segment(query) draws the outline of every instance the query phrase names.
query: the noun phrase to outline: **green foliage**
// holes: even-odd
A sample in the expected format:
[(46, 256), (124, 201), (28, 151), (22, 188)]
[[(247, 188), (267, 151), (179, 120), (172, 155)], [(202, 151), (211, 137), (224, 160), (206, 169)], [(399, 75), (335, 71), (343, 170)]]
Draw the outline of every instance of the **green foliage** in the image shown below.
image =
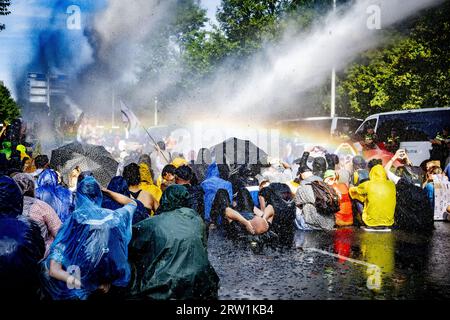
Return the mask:
[(360, 57), (360, 61), (350, 66), (346, 71), (338, 90), (340, 98), (341, 112), (345, 114), (355, 114), (361, 116), (366, 116), (374, 113), (398, 110), (450, 106), (450, 43), (449, 39), (450, 25), (448, 18), (450, 14), (450, 2), (448, 1), (439, 7), (429, 11), (418, 19), (410, 32), (406, 36), (395, 33), (391, 34), (391, 40), (388, 46), (366, 52)]
[[(11, 4), (11, 1), (9, 0), (0, 0), (0, 15), (7, 15), (11, 13), (8, 9), (8, 8)], [(5, 29), (5, 24), (0, 23), (0, 31), (4, 29)]]
[(9, 91), (4, 85), (0, 85), (0, 122), (7, 122), (9, 123), (20, 116), (20, 111), (19, 107), (16, 103), (11, 96)]

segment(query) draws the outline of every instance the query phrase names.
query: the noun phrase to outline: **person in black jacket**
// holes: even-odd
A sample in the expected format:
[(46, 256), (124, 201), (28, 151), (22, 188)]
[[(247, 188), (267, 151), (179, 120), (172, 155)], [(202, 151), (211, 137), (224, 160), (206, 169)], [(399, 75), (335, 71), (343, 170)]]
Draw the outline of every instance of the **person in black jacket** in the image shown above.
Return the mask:
[(200, 185), (192, 185), (191, 181), (194, 177), (193, 171), (188, 165), (184, 165), (179, 167), (175, 171), (175, 178), (176, 184), (180, 185), (184, 185), (188, 191), (189, 195), (188, 203), (189, 207), (199, 213), (203, 220), (205, 215), (204, 208), (204, 192)]

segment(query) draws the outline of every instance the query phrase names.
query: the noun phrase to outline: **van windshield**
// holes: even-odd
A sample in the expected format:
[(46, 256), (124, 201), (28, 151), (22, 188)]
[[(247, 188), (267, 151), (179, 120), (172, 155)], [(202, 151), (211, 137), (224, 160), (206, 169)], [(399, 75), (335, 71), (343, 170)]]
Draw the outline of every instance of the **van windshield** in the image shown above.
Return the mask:
[(425, 141), (434, 138), (438, 132), (450, 124), (450, 110), (444, 110), (440, 111), (416, 112), (386, 115), (380, 115), (377, 131), (377, 135), (380, 140), (385, 141), (391, 133), (391, 129), (395, 128), (399, 136), (402, 141)]

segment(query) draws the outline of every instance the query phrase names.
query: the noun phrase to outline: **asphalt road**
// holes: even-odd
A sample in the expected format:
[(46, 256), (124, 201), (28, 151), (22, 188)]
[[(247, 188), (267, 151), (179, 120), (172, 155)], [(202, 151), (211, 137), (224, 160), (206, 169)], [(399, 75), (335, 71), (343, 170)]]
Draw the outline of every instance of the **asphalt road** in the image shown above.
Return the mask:
[(278, 299), (283, 300), (322, 299), (450, 299), (450, 223), (436, 222), (433, 234), (428, 236), (397, 231), (386, 233), (375, 233), (353, 228), (341, 229), (330, 232), (296, 232), (294, 248), (284, 250), (265, 248), (259, 253), (255, 253), (248, 242), (235, 242), (225, 239), (219, 231), (211, 230), (208, 243), (210, 260), (220, 278), (219, 299)]

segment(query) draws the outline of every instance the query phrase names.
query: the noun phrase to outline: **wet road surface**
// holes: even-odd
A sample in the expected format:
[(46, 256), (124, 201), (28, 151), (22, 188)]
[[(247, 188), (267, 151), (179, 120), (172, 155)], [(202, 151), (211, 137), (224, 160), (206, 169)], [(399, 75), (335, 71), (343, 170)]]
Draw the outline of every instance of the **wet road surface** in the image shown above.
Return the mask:
[(294, 248), (282, 250), (263, 248), (262, 252), (257, 254), (252, 251), (248, 242), (235, 242), (225, 239), (219, 231), (211, 230), (208, 243), (210, 260), (220, 278), (219, 299), (274, 299), (289, 300), (314, 299), (450, 299), (450, 223), (436, 222), (434, 231), (429, 237), (395, 230), (388, 233), (376, 233), (354, 228), (339, 229), (331, 232), (307, 232), (297, 231)]

